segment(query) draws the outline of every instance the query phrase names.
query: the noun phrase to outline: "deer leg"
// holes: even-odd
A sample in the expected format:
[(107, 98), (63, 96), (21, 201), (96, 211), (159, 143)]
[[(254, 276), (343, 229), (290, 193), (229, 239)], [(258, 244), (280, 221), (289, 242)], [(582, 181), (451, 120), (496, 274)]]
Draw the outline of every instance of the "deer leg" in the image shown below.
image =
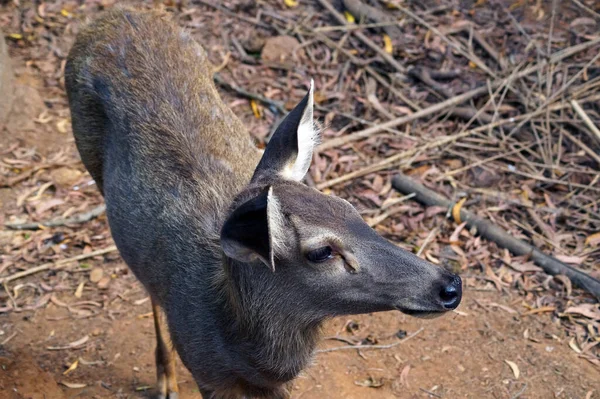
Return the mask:
[(166, 317), (162, 309), (158, 303), (152, 300), (152, 306), (156, 332), (157, 344), (155, 355), (156, 355), (157, 379), (158, 399), (178, 399), (179, 390), (177, 385), (175, 352), (168, 328)]

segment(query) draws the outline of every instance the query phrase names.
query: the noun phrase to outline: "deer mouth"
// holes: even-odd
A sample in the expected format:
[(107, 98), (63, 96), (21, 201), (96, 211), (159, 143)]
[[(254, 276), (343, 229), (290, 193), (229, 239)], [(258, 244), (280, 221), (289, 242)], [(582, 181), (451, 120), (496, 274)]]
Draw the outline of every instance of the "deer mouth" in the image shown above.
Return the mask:
[(447, 312), (446, 310), (419, 310), (404, 308), (397, 307), (396, 309), (403, 313), (417, 318), (426, 319), (433, 319), (439, 317)]

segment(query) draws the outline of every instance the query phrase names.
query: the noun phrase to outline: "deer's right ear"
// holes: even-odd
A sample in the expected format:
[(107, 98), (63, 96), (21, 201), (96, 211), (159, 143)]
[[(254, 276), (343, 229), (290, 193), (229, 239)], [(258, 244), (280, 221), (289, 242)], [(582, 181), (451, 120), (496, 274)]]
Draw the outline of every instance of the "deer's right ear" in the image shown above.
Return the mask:
[(276, 177), (288, 180), (301, 181), (306, 174), (310, 166), (314, 150), (320, 139), (320, 131), (316, 128), (313, 118), (314, 96), (314, 84), (312, 80), (307, 94), (285, 118), (279, 125), (268, 144), (252, 178), (253, 182)]
[(272, 186), (258, 195), (243, 203), (234, 210), (223, 225), (220, 238), (222, 249), (228, 257), (244, 262), (251, 262), (259, 259), (274, 271), (275, 267), (275, 253), (282, 240), (282, 227), (283, 219), (278, 201), (274, 195)]

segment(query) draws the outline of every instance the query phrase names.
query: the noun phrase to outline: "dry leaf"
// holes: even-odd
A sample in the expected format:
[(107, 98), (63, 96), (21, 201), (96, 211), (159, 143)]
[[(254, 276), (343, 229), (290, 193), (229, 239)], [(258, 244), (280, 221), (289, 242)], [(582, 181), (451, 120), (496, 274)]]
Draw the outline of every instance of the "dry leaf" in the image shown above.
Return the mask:
[(359, 386), (374, 388), (378, 388), (384, 385), (382, 379), (378, 380), (370, 376), (367, 379), (358, 381), (354, 381), (355, 384)]
[(79, 383), (70, 383), (65, 381), (61, 381), (60, 383), (68, 388), (74, 389), (78, 389), (83, 388), (87, 386), (87, 384)]
[(98, 267), (95, 268), (91, 270), (89, 278), (92, 283), (96, 283), (100, 281), (102, 279), (103, 275), (103, 269)]
[(467, 198), (465, 196), (461, 199), (453, 206), (452, 211), (452, 215), (454, 219), (457, 224), (461, 224), (462, 223), (461, 219), (460, 214), (461, 209)]
[(387, 34), (384, 34), (383, 37), (384, 46), (384, 50), (389, 54), (392, 54), (393, 52), (393, 47), (391, 39)]
[(506, 364), (510, 367), (515, 377), (515, 379), (519, 379), (520, 373), (519, 366), (518, 368), (517, 364), (511, 361), (507, 360), (505, 360)]
[(408, 377), (409, 372), (411, 368), (411, 366), (410, 365), (406, 365), (403, 369), (400, 375), (400, 383), (408, 388), (409, 388)]
[(77, 368), (79, 363), (79, 359), (76, 359), (68, 368), (64, 373), (63, 371), (63, 375), (67, 375), (68, 374)]
[(77, 298), (81, 298), (82, 296), (83, 289), (85, 284), (85, 282), (81, 282), (78, 286), (74, 294), (75, 297)]
[(12, 33), (8, 35), (8, 37), (15, 40), (19, 40), (23, 39), (23, 35), (18, 33)]
[(564, 313), (573, 314), (578, 314), (591, 319), (596, 320), (600, 320), (600, 310), (597, 304), (581, 304), (579, 305), (570, 307), (565, 310)]
[(295, 0), (284, 0), (284, 3), (287, 7), (292, 8), (297, 7), (299, 3)]
[(569, 347), (578, 354), (581, 354), (582, 352), (582, 350), (580, 349), (575, 341), (575, 337), (573, 337), (569, 342)]

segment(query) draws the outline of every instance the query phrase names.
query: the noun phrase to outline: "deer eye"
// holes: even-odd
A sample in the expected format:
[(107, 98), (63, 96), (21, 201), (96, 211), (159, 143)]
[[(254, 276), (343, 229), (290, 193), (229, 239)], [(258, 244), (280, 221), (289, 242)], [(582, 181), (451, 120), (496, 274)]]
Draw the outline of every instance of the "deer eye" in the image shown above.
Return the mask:
[(333, 257), (333, 249), (329, 246), (325, 246), (320, 248), (310, 251), (306, 253), (306, 258), (310, 261), (316, 263), (320, 263), (328, 260)]

